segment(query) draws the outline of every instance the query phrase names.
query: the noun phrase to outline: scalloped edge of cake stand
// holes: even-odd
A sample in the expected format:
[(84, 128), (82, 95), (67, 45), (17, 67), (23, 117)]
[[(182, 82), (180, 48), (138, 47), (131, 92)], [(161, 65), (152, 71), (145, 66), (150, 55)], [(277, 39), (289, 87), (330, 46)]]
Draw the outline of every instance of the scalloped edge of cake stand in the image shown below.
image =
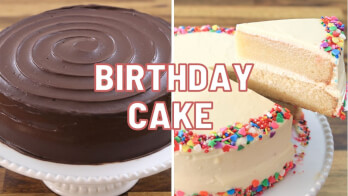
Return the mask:
[(120, 195), (126, 192), (132, 188), (138, 181), (139, 180), (134, 180), (130, 181), (120, 182), (116, 183), (102, 184), (90, 185), (76, 184), (54, 183), (56, 182), (43, 181), (44, 183), (50, 190), (59, 195), (68, 196), (83, 196), (87, 195), (100, 196), (113, 196)]
[[(312, 196), (316, 196), (325, 182), (330, 172), (333, 161), (334, 149), (334, 144), (332, 132), (329, 124), (325, 116), (314, 112), (303, 109), (304, 115), (311, 133), (311, 139), (308, 146), (304, 147), (304, 151), (306, 154), (300, 163), (296, 163), (297, 165), (295, 169), (296, 173), (290, 172), (285, 178), (270, 189), (264, 192), (264, 196), (275, 196), (282, 195), (287, 196), (291, 195)], [(297, 141), (295, 144), (300, 145)]]
[[(324, 131), (325, 141), (326, 146), (325, 151), (326, 149), (325, 155), (325, 159), (323, 165), (322, 170), (319, 176), (314, 185), (305, 196), (316, 196), (319, 192), (321, 188), (324, 184), (330, 172), (332, 166), (334, 153), (334, 142), (331, 128), (329, 123), (324, 115), (316, 113), (316, 117), (317, 117)], [(308, 112), (310, 111), (305, 111)]]
[(126, 192), (134, 186), (139, 179), (156, 174), (171, 167), (171, 144), (159, 151), (143, 157), (125, 162), (96, 165), (74, 165), (55, 163), (36, 159), (22, 154), (16, 151), (4, 144), (0, 142), (0, 165), (7, 169), (26, 176), (37, 179), (42, 180), (47, 187), (54, 192), (60, 195), (67, 196), (86, 196), (90, 195), (97, 196), (112, 196), (119, 195)]

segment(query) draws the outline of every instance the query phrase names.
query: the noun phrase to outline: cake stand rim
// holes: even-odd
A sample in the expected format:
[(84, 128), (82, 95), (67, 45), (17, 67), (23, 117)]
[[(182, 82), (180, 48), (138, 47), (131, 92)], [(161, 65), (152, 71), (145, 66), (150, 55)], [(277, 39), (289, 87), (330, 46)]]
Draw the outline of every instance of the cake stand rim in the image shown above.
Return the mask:
[[(0, 165), (5, 168), (22, 175), (44, 181), (63, 183), (74, 184), (104, 184), (120, 182), (136, 180), (156, 174), (170, 168), (172, 163), (170, 152), (173, 146), (169, 145), (162, 149), (149, 155), (143, 157), (121, 163), (124, 165), (135, 161), (140, 163), (137, 164), (148, 164), (145, 168), (141, 169), (134, 168), (131, 172), (119, 173), (121, 174), (106, 176), (108, 175), (99, 176), (95, 175), (77, 176), (73, 175), (59, 174), (59, 172), (45, 171), (39, 171), (25, 164), (20, 164), (16, 162), (6, 159), (0, 152)], [(75, 168), (80, 166), (95, 167), (103, 167), (106, 165), (117, 167), (118, 163), (110, 163), (98, 165), (76, 165), (56, 163), (47, 161), (43, 161), (23, 154), (12, 149), (8, 146), (0, 142), (0, 149), (6, 148), (27, 158), (35, 160), (40, 162), (44, 164), (45, 162), (51, 164), (55, 165), (58, 167), (63, 165), (67, 167)], [(149, 164), (154, 157), (162, 159), (157, 163), (153, 165)]]
[(334, 142), (331, 128), (329, 123), (327, 119), (324, 115), (317, 113), (316, 112), (316, 116), (318, 119), (324, 132), (325, 140), (326, 144), (325, 153), (325, 158), (321, 172), (318, 178), (315, 182), (311, 189), (304, 195), (307, 196), (316, 196), (319, 192), (323, 185), (324, 185), (326, 180), (329, 175), (332, 166), (334, 153)]

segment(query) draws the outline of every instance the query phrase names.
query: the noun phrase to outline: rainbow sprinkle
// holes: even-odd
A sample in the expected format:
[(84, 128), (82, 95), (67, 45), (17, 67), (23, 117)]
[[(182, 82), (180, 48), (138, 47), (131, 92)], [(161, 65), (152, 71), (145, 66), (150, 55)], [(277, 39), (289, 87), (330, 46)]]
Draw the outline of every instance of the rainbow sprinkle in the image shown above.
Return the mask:
[(307, 121), (303, 119), (299, 120), (298, 120), (296, 125), (295, 127), (297, 134), (298, 135), (294, 138), (298, 143), (299, 141), (301, 145), (305, 147), (306, 146), (308, 145), (310, 138), (310, 131), (308, 127), (307, 126)]
[[(346, 85), (346, 91), (342, 105), (337, 114), (333, 114), (332, 117), (338, 117), (342, 120), (345, 120), (346, 118), (345, 110), (347, 97), (347, 91), (348, 89)], [(347, 84), (348, 86), (348, 83)]]
[(344, 106), (342, 105), (338, 113), (338, 116), (332, 116), (334, 117), (338, 117), (342, 120), (345, 120), (346, 119), (346, 115), (344, 111)]
[(244, 124), (238, 122), (233, 125), (221, 128), (218, 132), (214, 131), (207, 135), (203, 134), (199, 135), (191, 131), (181, 130), (174, 130), (174, 151), (178, 151), (189, 152), (195, 151), (200, 152), (202, 151), (206, 153), (213, 149), (220, 149), (224, 152), (229, 152), (230, 149), (241, 150), (245, 148), (245, 146), (251, 143), (256, 140), (261, 140), (268, 135), (271, 139), (276, 133), (275, 129), (279, 128), (279, 123), (283, 123), (285, 119), (290, 119), (291, 115), (289, 109), (283, 108), (279, 105), (275, 103), (275, 106), (266, 114), (260, 117), (254, 119), (250, 119), (248, 123)]
[(295, 131), (293, 137), (294, 140), (300, 144), (300, 146), (294, 144), (294, 147), (296, 152), (294, 156), (295, 158), (295, 163), (300, 163), (302, 162), (305, 155), (305, 147), (309, 144), (309, 140), (311, 139), (310, 135), (311, 131), (309, 129), (307, 125), (307, 121), (304, 118), (304, 114), (305, 113), (301, 112), (302, 114), (300, 118), (296, 120), (294, 120), (293, 126)]
[(346, 37), (344, 33), (345, 25), (334, 16), (329, 17), (325, 16), (326, 17), (321, 17), (321, 24), (324, 26), (327, 33), (326, 38), (321, 42), (323, 43), (319, 46), (322, 48), (327, 52), (329, 53), (337, 59), (338, 59), (343, 49), (344, 43), (344, 39), (345, 41)]
[[(260, 181), (256, 179), (252, 180), (251, 185), (246, 188), (247, 189), (238, 188), (234, 188), (229, 190), (225, 192), (220, 192), (215, 195), (224, 196), (245, 196), (260, 195), (266, 190), (274, 186), (274, 184), (282, 180), (289, 172), (291, 170), (297, 166), (291, 161), (284, 165), (283, 170), (280, 172), (275, 172), (274, 175), (268, 177)], [(198, 196), (211, 196), (214, 194), (211, 194), (206, 191), (201, 191), (197, 193), (191, 195)], [(184, 192), (180, 191), (176, 191), (174, 195), (177, 196), (184, 196), (185, 194)]]
[(184, 26), (174, 27), (174, 35), (191, 33), (198, 32), (211, 32), (222, 33), (233, 34), (235, 31), (235, 27), (228, 28), (220, 27), (217, 25), (209, 26), (211, 25), (205, 25), (201, 26)]
[[(344, 111), (345, 111), (347, 96), (347, 91), (348, 89), (346, 85), (346, 92), (345, 94), (343, 103), (337, 115), (335, 116), (334, 114), (333, 117), (338, 117), (342, 120), (345, 120), (346, 119), (346, 115)], [(347, 84), (348, 86), (348, 83)]]

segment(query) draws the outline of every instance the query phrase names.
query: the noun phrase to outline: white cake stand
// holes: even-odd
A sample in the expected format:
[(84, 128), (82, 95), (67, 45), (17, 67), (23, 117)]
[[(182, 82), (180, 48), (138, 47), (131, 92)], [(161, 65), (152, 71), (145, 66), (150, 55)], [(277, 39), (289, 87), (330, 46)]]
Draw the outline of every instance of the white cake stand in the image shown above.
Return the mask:
[(1, 143), (0, 144), (0, 165), (19, 174), (38, 179), (43, 181), (47, 187), (57, 194), (65, 196), (87, 196), (91, 195), (96, 196), (114, 196), (119, 195), (127, 191), (134, 186), (139, 179), (161, 172), (171, 167), (171, 158), (172, 148), (169, 146), (159, 151), (148, 156), (126, 162), (97, 165), (77, 165), (61, 164), (39, 160), (22, 154)]
[(334, 145), (331, 129), (325, 116), (306, 110), (304, 110), (306, 121), (307, 119), (308, 126), (311, 131), (311, 139), (308, 146), (305, 147), (305, 158), (298, 164), (294, 170), (297, 173), (290, 172), (288, 176), (282, 181), (281, 181), (269, 190), (265, 191), (264, 196), (314, 196), (317, 194), (324, 183), (330, 171), (333, 159)]

